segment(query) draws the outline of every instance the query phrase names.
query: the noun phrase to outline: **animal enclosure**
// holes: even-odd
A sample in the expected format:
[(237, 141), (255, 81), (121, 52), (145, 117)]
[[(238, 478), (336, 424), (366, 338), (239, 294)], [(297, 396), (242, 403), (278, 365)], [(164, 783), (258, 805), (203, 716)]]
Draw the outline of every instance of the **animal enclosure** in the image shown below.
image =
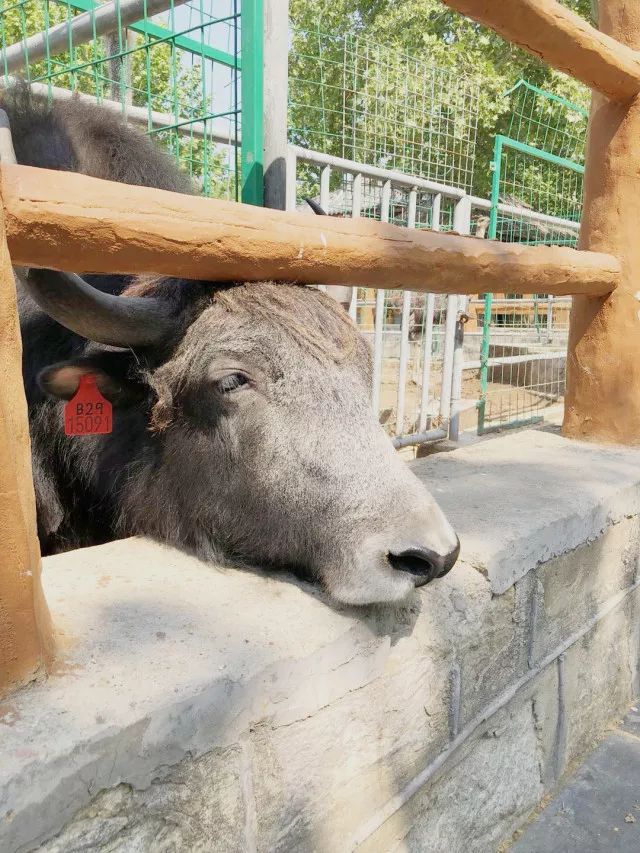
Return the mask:
[[(456, 201), (464, 191), (471, 202), (471, 223), (457, 223), (458, 230), (485, 233), (492, 199), (473, 198), (474, 171), (486, 168), (476, 157), (479, 86), (429, 63), (351, 33), (335, 36), (317, 29), (292, 28), (290, 39), (288, 136), (292, 154), (303, 147), (307, 154), (296, 158), (295, 190), (298, 202), (307, 194), (323, 201), (332, 215), (354, 215), (408, 225), (412, 179), (419, 175), (424, 189), (416, 194), (415, 228), (453, 229)], [(94, 10), (60, 0), (20, 0), (0, 14), (5, 73), (24, 70), (33, 91), (57, 103), (75, 91), (121, 112), (169, 148), (205, 196), (240, 198), (241, 125), (254, 120), (261, 107), (253, 86), (243, 101), (240, 44), (255, 54), (252, 7), (238, 8), (227, 3), (149, 4), (142, 20), (125, 29), (128, 8), (116, 4), (115, 31), (104, 36)], [(408, 313), (402, 309), (402, 297), (360, 289), (351, 314), (376, 347), (377, 370), (372, 393), (383, 423), (396, 442), (425, 441), (479, 425), (480, 430), (538, 418), (562, 398), (563, 369), (555, 369), (556, 353), (566, 347), (566, 300), (550, 308), (487, 311), (487, 304), (412, 294)], [(504, 170), (500, 184), (498, 229), (501, 239), (517, 242), (563, 243), (566, 226), (556, 210), (559, 186), (530, 197), (537, 176), (528, 167), (515, 183)], [(508, 138), (568, 157), (583, 141), (583, 126), (566, 120), (568, 104), (522, 82), (509, 94), (512, 107)], [(448, 311), (461, 317), (469, 310), (465, 344), (452, 348), (452, 340), (462, 329), (446, 319)], [(384, 210), (383, 179), (367, 169), (374, 164), (392, 180), (388, 212)], [(38, 29), (46, 24), (73, 28), (38, 42)], [(552, 348), (542, 333), (541, 316), (556, 321)], [(349, 169), (328, 166), (331, 156), (354, 165)], [(88, 15), (88, 26), (81, 34), (72, 27)], [(449, 387), (460, 388), (460, 399), (450, 399)], [(376, 330), (375, 315), (385, 318)]]
[[(513, 294), (574, 295), (567, 374), (568, 389), (564, 431), (569, 437), (636, 444), (640, 435), (640, 396), (637, 392), (639, 364), (636, 349), (638, 315), (637, 298), (640, 253), (629, 213), (637, 206), (638, 112), (630, 98), (640, 91), (640, 61), (633, 49), (640, 43), (640, 12), (628, 9), (622, 17), (620, 0), (601, 0), (602, 34), (551, 1), (515, 0), (507, 8), (469, 0), (449, 0), (449, 4), (479, 18), (559, 67), (571, 70), (595, 89), (585, 173), (585, 210), (578, 251), (564, 246), (523, 246), (431, 231), (409, 232), (387, 223), (303, 217), (296, 213), (261, 209), (213, 199), (185, 197), (158, 190), (107, 183), (79, 175), (2, 164), (2, 313), (4, 317), (1, 358), (5, 373), (0, 399), (4, 429), (1, 442), (0, 534), (7, 559), (0, 577), (8, 623), (2, 645), (4, 689), (26, 681), (43, 665), (51, 641), (41, 594), (25, 403), (19, 370), (20, 350), (11, 265), (98, 272), (149, 273), (254, 281), (266, 278), (297, 280), (303, 283), (405, 288), (454, 295), (498, 291), (506, 279)], [(251, 161), (246, 124), (242, 129), (244, 186), (261, 179), (260, 157)]]
[[(506, 134), (496, 135), (492, 164), (491, 208), (487, 226), (487, 236), (491, 239), (535, 245), (576, 245), (581, 217), (587, 112), (568, 101), (521, 80), (509, 94), (511, 101), (511, 117)], [(539, 421), (550, 406), (560, 404), (564, 395), (566, 354), (570, 300), (557, 301), (543, 294), (533, 294), (530, 300), (515, 299), (504, 292), (496, 296), (486, 293), (481, 308), (476, 309), (476, 318), (482, 330), (480, 349), (480, 392), (478, 406), (478, 434), (508, 425), (522, 425)], [(539, 217), (531, 218), (531, 211), (538, 211)]]

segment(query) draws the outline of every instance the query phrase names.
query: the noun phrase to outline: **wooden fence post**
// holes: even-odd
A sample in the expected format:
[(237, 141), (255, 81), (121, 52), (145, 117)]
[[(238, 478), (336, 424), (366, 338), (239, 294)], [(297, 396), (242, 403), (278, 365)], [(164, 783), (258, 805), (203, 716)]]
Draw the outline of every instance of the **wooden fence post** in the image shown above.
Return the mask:
[[(622, 262), (622, 279), (617, 289), (607, 297), (575, 296), (571, 316), (567, 370), (567, 389), (563, 430), (567, 436), (595, 441), (640, 444), (640, 100), (638, 96), (626, 103), (611, 101), (594, 91), (592, 99), (586, 162), (584, 206), (579, 248), (611, 253)], [(599, 0), (600, 30), (635, 49), (640, 48), (640, 4), (616, 0)]]
[(0, 204), (0, 697), (11, 689), (27, 682), (43, 671), (53, 649), (51, 625), (41, 586), (40, 572), (41, 566), (36, 524), (35, 500), (32, 476), (27, 410), (22, 380), (21, 358), (22, 352), (16, 300), (15, 282), (6, 240), (4, 212)]

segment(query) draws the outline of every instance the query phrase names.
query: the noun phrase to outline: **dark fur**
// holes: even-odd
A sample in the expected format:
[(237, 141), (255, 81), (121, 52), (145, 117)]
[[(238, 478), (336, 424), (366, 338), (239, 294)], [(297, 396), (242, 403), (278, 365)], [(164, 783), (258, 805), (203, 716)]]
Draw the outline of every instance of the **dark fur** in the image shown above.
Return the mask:
[[(18, 295), (23, 348), (23, 373), (29, 408), (41, 547), (45, 554), (81, 545), (103, 542), (113, 538), (115, 509), (106, 495), (117, 490), (118, 471), (121, 467), (118, 434), (89, 475), (87, 460), (80, 460), (76, 451), (52, 425), (60, 416), (59, 407), (48, 398), (37, 381), (41, 370), (54, 363), (74, 359), (92, 352), (99, 359), (105, 356), (98, 348), (54, 322), (37, 307), (20, 287)], [(30, 98), (27, 87), (17, 86), (2, 93), (0, 105), (8, 113), (17, 160), (24, 165), (83, 173), (94, 177), (182, 192), (192, 192), (188, 178), (179, 171), (168, 155), (116, 116), (76, 100), (50, 107), (44, 102)], [(157, 285), (165, 289), (168, 298), (180, 299), (193, 305), (202, 296), (203, 286), (196, 286), (189, 292), (179, 283), (164, 282)], [(134, 421), (144, 433), (144, 416), (135, 411), (118, 418), (117, 431), (127, 436), (124, 446), (133, 450)], [(90, 283), (109, 293), (121, 293), (130, 282), (124, 276), (86, 276)], [(118, 371), (131, 372), (131, 357), (121, 357)], [(78, 476), (74, 468), (79, 464), (87, 476)], [(148, 367), (146, 354), (139, 366)]]
[[(110, 352), (70, 332), (45, 315), (19, 287), (19, 306), (23, 344), (23, 371), (29, 408), (41, 544), (44, 554), (110, 540), (119, 532), (140, 532), (123, 517), (120, 499), (131, 466), (162, 453), (163, 441), (157, 427), (168, 427), (168, 384), (163, 391), (154, 392), (143, 378), (163, 364), (195, 317), (210, 303), (215, 293), (231, 285), (165, 279), (131, 280), (121, 276), (85, 276), (91, 284), (111, 293), (129, 292), (138, 295), (158, 295), (177, 303), (181, 310), (175, 338), (168, 350), (132, 353)], [(166, 154), (112, 113), (73, 100), (53, 107), (31, 99), (26, 88), (17, 87), (3, 94), (0, 104), (9, 115), (18, 163), (26, 165), (81, 172), (95, 177), (189, 193), (189, 181)], [(140, 393), (132, 395), (136, 404), (118, 408), (112, 439), (105, 441), (86, 439), (70, 441), (61, 433), (61, 405), (51, 400), (37, 379), (50, 364), (81, 359)], [(328, 343), (320, 327), (306, 343), (322, 350)], [(254, 291), (252, 301), (254, 309), (273, 315), (274, 301), (262, 306)], [(291, 316), (289, 307), (280, 304), (281, 319)]]

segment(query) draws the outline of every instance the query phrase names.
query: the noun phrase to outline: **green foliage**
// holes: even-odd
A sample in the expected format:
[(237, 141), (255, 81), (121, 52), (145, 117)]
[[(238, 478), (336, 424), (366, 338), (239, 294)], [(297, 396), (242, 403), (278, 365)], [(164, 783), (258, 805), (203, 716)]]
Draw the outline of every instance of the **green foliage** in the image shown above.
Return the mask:
[[(317, 81), (318, 65), (312, 45), (313, 33), (319, 30), (339, 40), (346, 32), (363, 35), (387, 50), (387, 62), (383, 56), (379, 62), (386, 72), (396, 64), (394, 57), (399, 51), (421, 59), (447, 73), (454, 82), (463, 78), (479, 87), (476, 158), (472, 189), (475, 194), (488, 198), (490, 192), (491, 175), (488, 167), (492, 157), (495, 133), (507, 133), (510, 119), (510, 104), (503, 94), (522, 78), (587, 108), (590, 96), (585, 87), (550, 68), (542, 62), (508, 43), (492, 32), (453, 12), (439, 0), (291, 0), (291, 15), (294, 38), (292, 49), (292, 77), (301, 81)], [(326, 126), (314, 129), (316, 133), (324, 133), (330, 152), (335, 153), (336, 140), (340, 138), (343, 100), (341, 69), (325, 63), (322, 71), (329, 76), (330, 86), (323, 87), (326, 101), (323, 105)], [(312, 108), (313, 89), (309, 84), (293, 87), (292, 125), (300, 135), (300, 141), (312, 131), (299, 118), (306, 104)], [(591, 16), (591, 0), (565, 0), (565, 4), (587, 19)], [(398, 114), (398, 125), (404, 117)]]

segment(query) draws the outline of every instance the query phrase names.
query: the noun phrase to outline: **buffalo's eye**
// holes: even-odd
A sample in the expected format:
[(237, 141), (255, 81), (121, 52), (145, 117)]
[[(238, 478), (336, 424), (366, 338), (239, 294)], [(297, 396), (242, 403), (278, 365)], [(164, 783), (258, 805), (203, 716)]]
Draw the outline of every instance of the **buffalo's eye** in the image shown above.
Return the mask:
[(216, 381), (215, 385), (217, 390), (221, 393), (226, 394), (232, 393), (243, 386), (247, 385), (249, 381), (247, 376), (241, 373), (231, 373)]

